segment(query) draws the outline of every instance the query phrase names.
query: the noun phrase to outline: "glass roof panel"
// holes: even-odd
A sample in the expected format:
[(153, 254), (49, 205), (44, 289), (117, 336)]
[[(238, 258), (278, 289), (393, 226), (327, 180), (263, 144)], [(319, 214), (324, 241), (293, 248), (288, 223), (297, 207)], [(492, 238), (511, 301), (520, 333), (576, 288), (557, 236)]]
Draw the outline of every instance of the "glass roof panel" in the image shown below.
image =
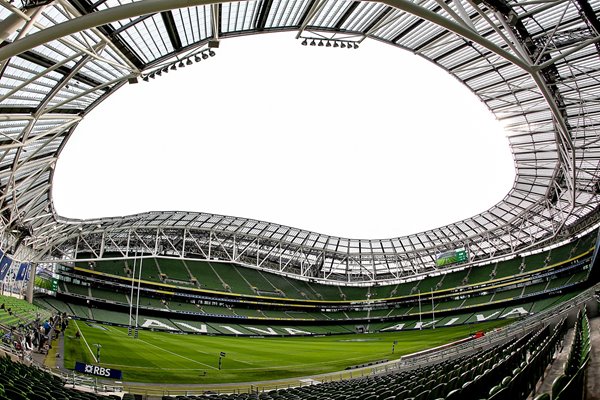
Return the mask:
[(351, 5), (353, 3), (349, 1), (329, 0), (321, 10), (315, 16), (311, 22), (310, 20), (310, 25), (322, 26), (332, 28), (339, 19)]
[(306, 9), (309, 7), (310, 3), (302, 0), (274, 0), (273, 2), (265, 24), (266, 28), (274, 28), (299, 25), (303, 14), (304, 14)]
[(223, 32), (233, 32), (252, 29), (255, 28), (254, 24), (256, 20), (257, 13), (259, 12), (262, 1), (250, 0), (252, 1), (224, 3), (222, 4), (221, 21)]
[(179, 34), (181, 40), (184, 47), (197, 43), (206, 39), (212, 35), (211, 12), (210, 6), (203, 6), (199, 7), (195, 7), (173, 10), (172, 12)]

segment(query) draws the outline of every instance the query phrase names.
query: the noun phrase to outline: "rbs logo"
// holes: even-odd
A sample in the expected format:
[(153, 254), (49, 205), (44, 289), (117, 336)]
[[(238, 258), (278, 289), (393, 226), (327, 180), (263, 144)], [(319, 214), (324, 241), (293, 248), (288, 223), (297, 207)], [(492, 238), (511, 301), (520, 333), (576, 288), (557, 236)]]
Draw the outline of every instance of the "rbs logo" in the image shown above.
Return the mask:
[(93, 374), (93, 375), (109, 377), (110, 375), (110, 368), (106, 368), (92, 365), (86, 365), (85, 369), (85, 373)]
[(109, 377), (110, 375), (110, 368), (98, 367), (94, 367), (94, 374)]
[(108, 368), (102, 367), (100, 366), (87, 364), (79, 362), (76, 362), (75, 370), (84, 373), (104, 377), (116, 379), (122, 379), (122, 372), (119, 370)]

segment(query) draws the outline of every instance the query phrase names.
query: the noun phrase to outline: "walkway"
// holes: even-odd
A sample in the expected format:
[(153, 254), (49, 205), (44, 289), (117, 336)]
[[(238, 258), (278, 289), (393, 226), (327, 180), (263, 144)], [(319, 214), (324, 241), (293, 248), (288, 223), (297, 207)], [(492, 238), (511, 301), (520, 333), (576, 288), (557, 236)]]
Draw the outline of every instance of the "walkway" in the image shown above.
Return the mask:
[(587, 400), (595, 400), (600, 399), (600, 317), (598, 317), (590, 320), (591, 340), (591, 347), (592, 345), (589, 364), (587, 371)]
[(558, 353), (554, 355), (554, 361), (548, 366), (542, 379), (537, 386), (536, 394), (545, 393), (551, 394), (552, 384), (557, 377), (563, 374), (564, 366), (572, 345), (574, 333), (574, 329), (572, 328), (567, 331), (563, 340), (563, 346), (562, 351), (560, 348)]

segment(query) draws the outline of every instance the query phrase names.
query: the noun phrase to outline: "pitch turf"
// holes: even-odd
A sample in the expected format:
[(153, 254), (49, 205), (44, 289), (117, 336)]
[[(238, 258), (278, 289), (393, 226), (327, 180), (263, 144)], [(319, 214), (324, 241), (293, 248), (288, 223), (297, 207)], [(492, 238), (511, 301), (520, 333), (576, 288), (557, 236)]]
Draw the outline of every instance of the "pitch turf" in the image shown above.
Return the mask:
[[(177, 383), (214, 383), (262, 381), (311, 375), (342, 370), (346, 367), (383, 359), (392, 360), (404, 355), (467, 337), (469, 333), (479, 330), (489, 330), (508, 323), (508, 321), (496, 321), (470, 325), (413, 331), (320, 337), (239, 338), (219, 336), (182, 335), (159, 332), (141, 331), (137, 340), (127, 336), (127, 329), (72, 320), (65, 335), (65, 367), (72, 369), (76, 361), (93, 363), (97, 344), (101, 345), (100, 366), (123, 370), (123, 381), (134, 382)], [(217, 369), (219, 352), (225, 352), (221, 370)], [(74, 337), (78, 326), (82, 334), (81, 340)], [(392, 342), (398, 341), (392, 354)]]

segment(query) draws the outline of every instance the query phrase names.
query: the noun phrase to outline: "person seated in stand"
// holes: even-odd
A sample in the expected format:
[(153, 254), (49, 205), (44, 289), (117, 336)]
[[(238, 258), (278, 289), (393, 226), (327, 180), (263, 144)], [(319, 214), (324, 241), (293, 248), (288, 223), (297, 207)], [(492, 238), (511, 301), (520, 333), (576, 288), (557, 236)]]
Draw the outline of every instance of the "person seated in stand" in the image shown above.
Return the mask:
[(12, 332), (8, 331), (10, 332), (6, 332), (2, 337), (2, 341), (7, 344), (11, 342), (12, 334)]

